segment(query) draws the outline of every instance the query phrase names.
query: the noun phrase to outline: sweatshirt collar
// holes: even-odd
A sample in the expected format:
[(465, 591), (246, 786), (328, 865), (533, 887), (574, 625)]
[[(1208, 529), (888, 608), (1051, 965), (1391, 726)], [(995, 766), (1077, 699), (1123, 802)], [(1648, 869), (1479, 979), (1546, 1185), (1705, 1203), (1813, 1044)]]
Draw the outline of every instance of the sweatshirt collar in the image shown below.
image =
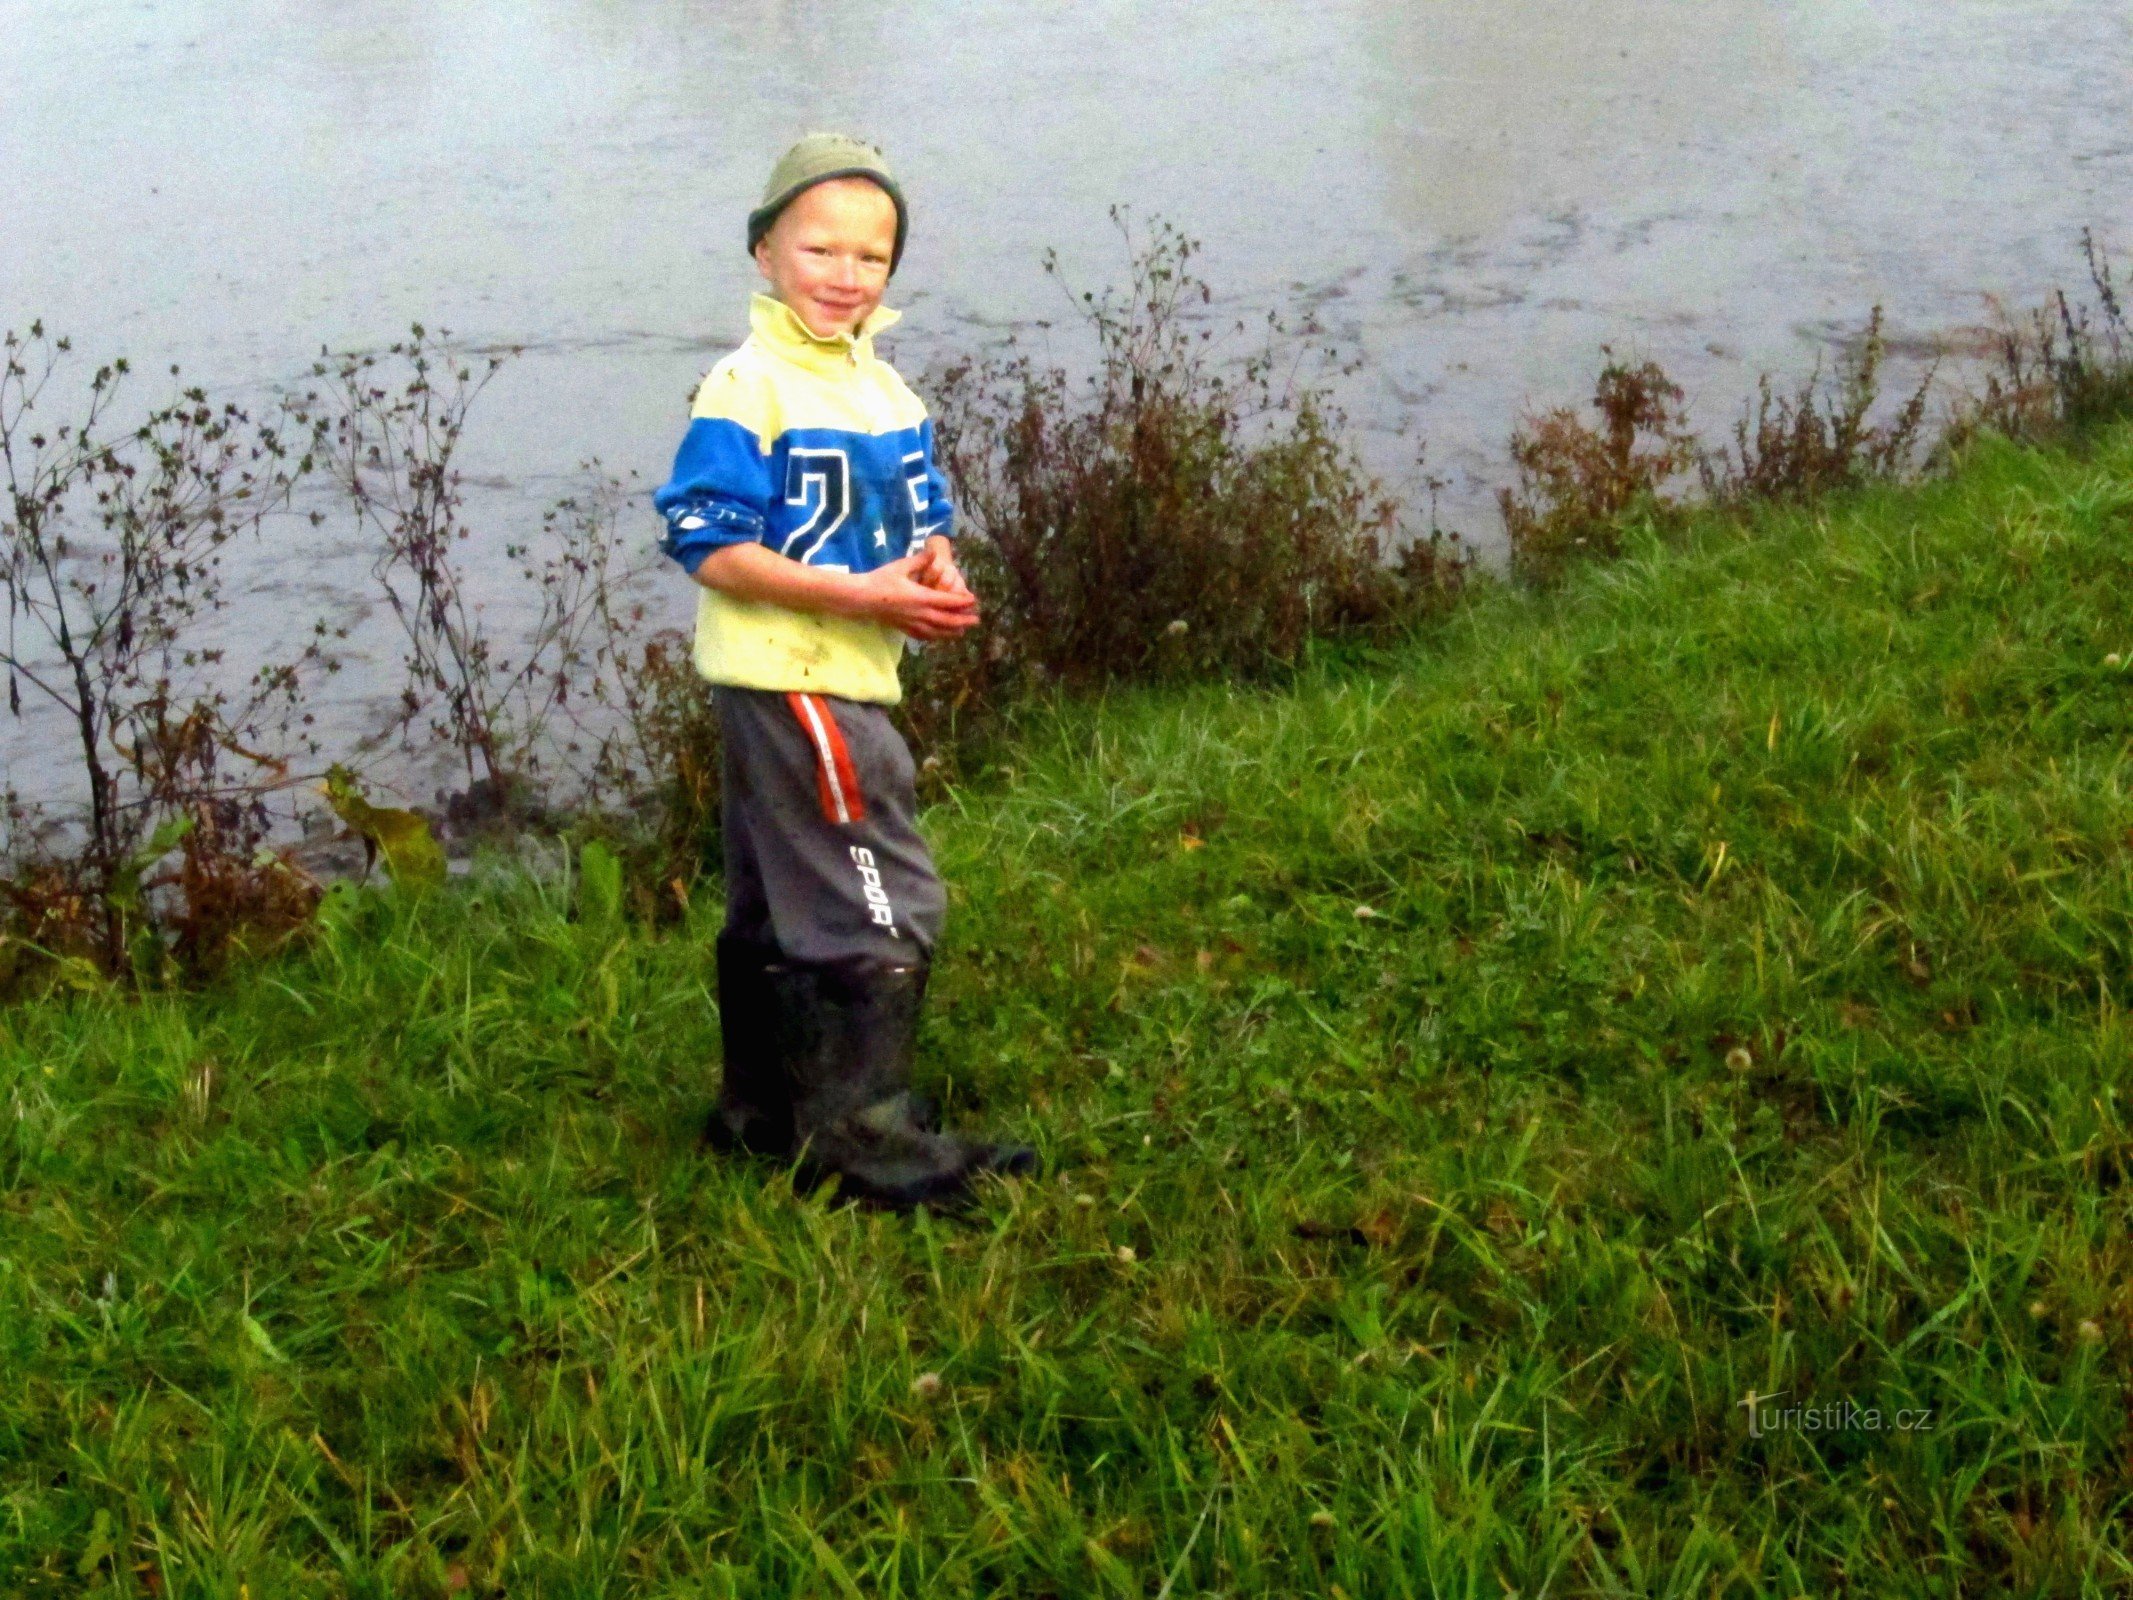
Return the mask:
[(754, 293), (750, 308), (751, 329), (755, 337), (770, 349), (802, 365), (819, 369), (830, 369), (872, 358), (872, 336), (900, 320), (901, 313), (885, 306), (877, 306), (854, 332), (839, 332), (826, 337), (815, 334), (792, 308), (768, 293)]

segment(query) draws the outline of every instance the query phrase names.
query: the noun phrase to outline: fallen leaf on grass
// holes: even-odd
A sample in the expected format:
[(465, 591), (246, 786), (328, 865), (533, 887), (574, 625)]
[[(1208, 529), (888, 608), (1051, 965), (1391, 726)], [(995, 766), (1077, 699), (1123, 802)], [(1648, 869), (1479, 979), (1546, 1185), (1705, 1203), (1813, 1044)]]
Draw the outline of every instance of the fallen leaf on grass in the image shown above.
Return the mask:
[(258, 1351), (272, 1361), (279, 1363), (286, 1360), (262, 1325), (249, 1314), (241, 1314), (241, 1323), (248, 1338)]

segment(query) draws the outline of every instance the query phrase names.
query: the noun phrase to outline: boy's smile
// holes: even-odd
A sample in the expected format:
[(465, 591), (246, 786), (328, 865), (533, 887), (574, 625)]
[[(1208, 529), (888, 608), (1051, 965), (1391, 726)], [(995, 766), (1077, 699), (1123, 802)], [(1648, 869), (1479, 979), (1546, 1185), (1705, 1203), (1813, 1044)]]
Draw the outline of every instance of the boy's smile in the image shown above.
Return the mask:
[(889, 275), (895, 245), (897, 214), (894, 202), (882, 188), (866, 178), (842, 178), (820, 182), (801, 192), (787, 205), (754, 251), (758, 267), (776, 295), (820, 338), (855, 331), (879, 304)]

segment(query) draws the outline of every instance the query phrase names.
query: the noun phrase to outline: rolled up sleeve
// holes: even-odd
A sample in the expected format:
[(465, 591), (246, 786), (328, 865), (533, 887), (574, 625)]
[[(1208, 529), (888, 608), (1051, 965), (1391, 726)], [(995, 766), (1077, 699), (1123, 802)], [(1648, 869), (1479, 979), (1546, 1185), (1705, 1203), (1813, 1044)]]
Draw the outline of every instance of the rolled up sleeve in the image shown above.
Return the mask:
[(669, 480), (653, 494), (653, 503), (665, 522), (662, 550), (692, 575), (708, 553), (727, 545), (761, 541), (766, 530), (771, 488), (768, 462), (756, 433), (729, 417), (694, 417), (679, 448)]

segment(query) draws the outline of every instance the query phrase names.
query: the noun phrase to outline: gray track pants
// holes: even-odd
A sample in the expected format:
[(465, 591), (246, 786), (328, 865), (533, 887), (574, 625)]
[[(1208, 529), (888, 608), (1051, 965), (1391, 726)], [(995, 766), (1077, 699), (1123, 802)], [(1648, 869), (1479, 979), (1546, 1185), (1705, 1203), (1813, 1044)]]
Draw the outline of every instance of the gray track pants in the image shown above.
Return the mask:
[(838, 698), (716, 686), (714, 692), (723, 741), (722, 799), (728, 934), (774, 949), (788, 960), (810, 963), (872, 957), (907, 965), (929, 958), (943, 923), (946, 895), (915, 821), (915, 769), (908, 748), (883, 707)]

